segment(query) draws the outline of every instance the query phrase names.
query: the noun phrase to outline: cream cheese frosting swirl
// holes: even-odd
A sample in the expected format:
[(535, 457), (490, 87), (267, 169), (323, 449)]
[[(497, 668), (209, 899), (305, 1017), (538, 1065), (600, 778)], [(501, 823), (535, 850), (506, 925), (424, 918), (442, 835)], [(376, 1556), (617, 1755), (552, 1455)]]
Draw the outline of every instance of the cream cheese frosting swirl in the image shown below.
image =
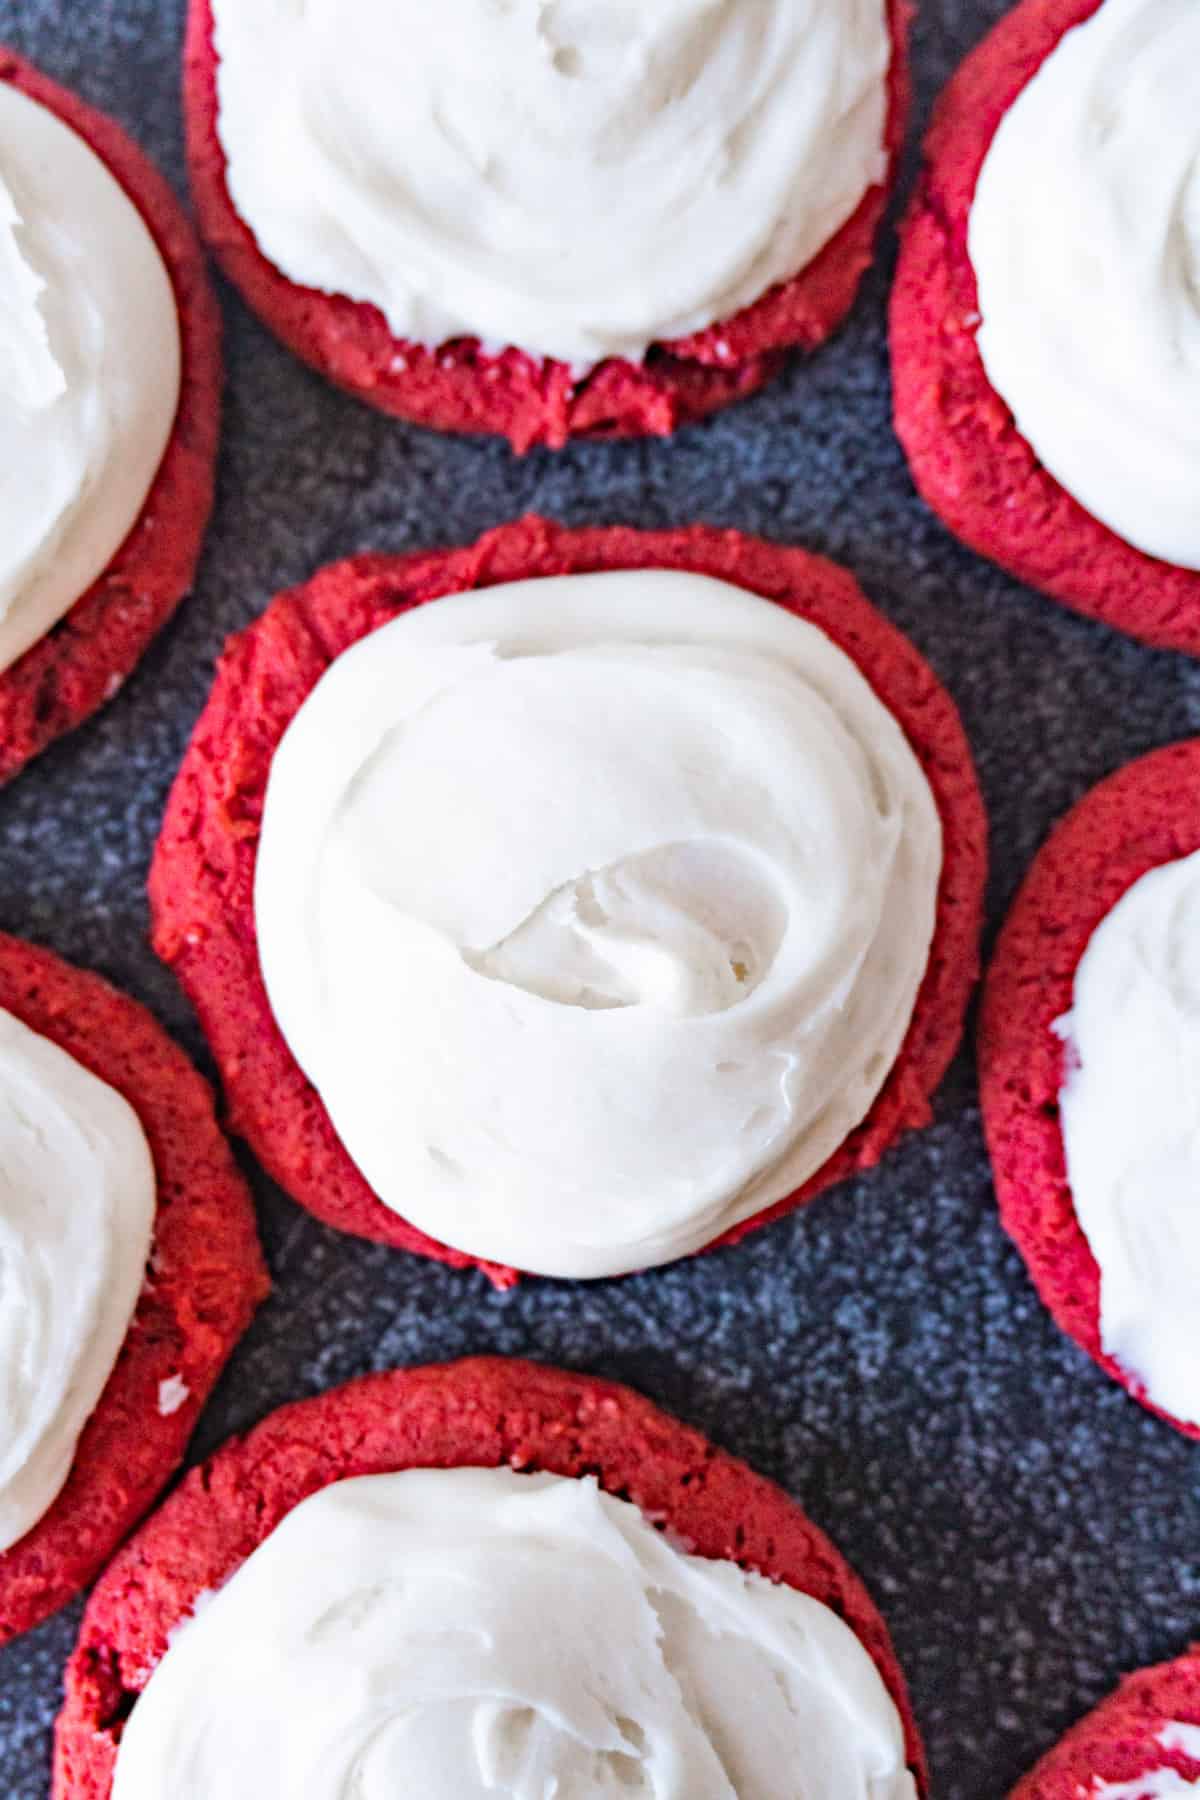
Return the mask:
[(969, 251), (978, 281), (981, 355), (990, 381), (1012, 410), (1018, 428), (1047, 469), (1078, 502), (1125, 541), (1150, 555), (1189, 569), (1200, 569), (1200, 102), (1200, 10), (1193, 0), (1106, 0), (1092, 17), (1066, 35), (1006, 112), (983, 164), (969, 220)]
[(1058, 1026), (1069, 1049), (1059, 1112), (1074, 1210), (1100, 1268), (1100, 1326), (1104, 1350), (1144, 1384), (1149, 1399), (1184, 1423), (1200, 1422), (1200, 852), (1156, 868), (1134, 883), (1096, 929), (1076, 970), (1071, 1013)]
[(260, 1800), (386, 1800), (410, 1792), (428, 1800), (633, 1800), (916, 1800), (899, 1715), (872, 1660), (848, 1626), (818, 1600), (733, 1566), (680, 1553), (630, 1505), (600, 1493), (594, 1482), (492, 1469), (453, 1469), (370, 1476), (337, 1483), (300, 1503), (175, 1636), (131, 1713), (118, 1753), (112, 1800)]
[(940, 819), (928, 784), (900, 728), (850, 660), (818, 629), (744, 590), (694, 575), (654, 570), (536, 580), (443, 599), (400, 616), (336, 659), (290, 724), (272, 761), (258, 854), (255, 906), (261, 966), (275, 1018), (350, 1154), (383, 1202), (436, 1238), (470, 1253), (545, 1274), (601, 1277), (663, 1262), (695, 1249), (803, 1184), (867, 1113), (900, 1049), (929, 956), (941, 863)]
[(62, 617), (111, 562), (142, 510), (172, 430), (178, 406), (181, 372), (180, 330), (171, 282), (147, 226), (114, 177), (81, 137), (45, 107), (0, 81), (0, 670), (9, 667)]
[(231, 198), (267, 258), (292, 282), (377, 305), (397, 338), (433, 345), (464, 335), (586, 368), (612, 355), (638, 359), (654, 341), (682, 336), (733, 314), (806, 266), (885, 173), (884, 135), (891, 42), (883, 0), (440, 0), (213, 0), (218, 71), (218, 126)]
[(155, 1202), (155, 1175), (141, 1124), (125, 1099), (51, 1042), (0, 1010), (0, 1552), (14, 1545), (47, 1511), (67, 1479), (80, 1433), (108, 1380), (135, 1309), (150, 1245)]

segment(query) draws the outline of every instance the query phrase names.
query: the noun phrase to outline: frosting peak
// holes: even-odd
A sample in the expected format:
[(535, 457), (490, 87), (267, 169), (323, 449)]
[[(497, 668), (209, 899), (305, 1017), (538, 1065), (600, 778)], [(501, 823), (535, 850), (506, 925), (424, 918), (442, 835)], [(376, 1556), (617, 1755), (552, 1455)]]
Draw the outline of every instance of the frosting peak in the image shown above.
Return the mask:
[(883, 138), (891, 44), (883, 0), (441, 0), (307, 0), (213, 0), (220, 130), (232, 199), (266, 255), (291, 281), (378, 305), (397, 338), (435, 345), (462, 335), (587, 367), (609, 356), (640, 357), (652, 342), (682, 336), (731, 315), (807, 265), (884, 173)]
[(491, 1469), (454, 1469), (371, 1476), (332, 1484), (293, 1510), (220, 1591), (178, 1632), (131, 1714), (118, 1753), (113, 1800), (248, 1800), (268, 1792), (280, 1800), (387, 1800), (408, 1792), (430, 1800), (916, 1800), (898, 1713), (869, 1654), (834, 1612), (800, 1592), (672, 1548), (630, 1504), (603, 1495), (593, 1482)]

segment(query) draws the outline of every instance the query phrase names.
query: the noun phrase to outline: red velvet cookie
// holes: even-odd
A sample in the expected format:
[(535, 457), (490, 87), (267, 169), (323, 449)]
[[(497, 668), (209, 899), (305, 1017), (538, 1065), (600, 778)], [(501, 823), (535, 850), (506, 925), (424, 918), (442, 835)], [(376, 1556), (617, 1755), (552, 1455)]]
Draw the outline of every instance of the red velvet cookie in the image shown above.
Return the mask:
[(219, 313), (207, 277), (202, 250), (183, 211), (165, 180), (117, 125), (11, 53), (0, 48), (0, 79), (47, 108), (72, 128), (109, 169), (143, 217), (170, 277), (179, 314), (182, 354), (181, 396), (173, 432), (140, 516), (110, 565), (55, 626), (0, 676), (0, 782), (11, 777), (32, 757), (112, 698), (191, 585), (212, 503), (222, 380)]
[(1172, 1662), (1145, 1669), (1127, 1677), (1117, 1691), (1072, 1729), (1017, 1786), (1009, 1800), (1074, 1800), (1094, 1794), (1100, 1783), (1118, 1785), (1136, 1794), (1138, 1782), (1152, 1772), (1173, 1771), (1179, 1778), (1200, 1784), (1200, 1743), (1189, 1753), (1180, 1747), (1171, 1726), (1190, 1726), (1200, 1734), (1200, 1650), (1196, 1649)]
[(873, 1166), (900, 1135), (930, 1121), (930, 1100), (953, 1055), (976, 974), (986, 855), (986, 821), (965, 736), (952, 702), (914, 647), (870, 605), (849, 573), (810, 553), (703, 526), (649, 533), (620, 527), (568, 530), (532, 516), (497, 529), (466, 549), (394, 557), (365, 556), (329, 566), (305, 585), (276, 599), (256, 623), (227, 645), (213, 689), (172, 791), (149, 877), (154, 947), (174, 970), (195, 1006), (222, 1074), (232, 1127), (294, 1198), (328, 1224), (453, 1264), (483, 1267), (499, 1286), (512, 1285), (518, 1272), (486, 1264), (431, 1240), (380, 1202), (343, 1148), (319, 1096), (290, 1054), (272, 1014), (259, 967), (252, 900), (258, 837), (271, 759), (289, 723), (324, 671), (349, 646), (406, 609), (447, 594), (535, 577), (613, 569), (674, 568), (709, 575), (766, 596), (821, 628), (858, 665), (907, 735), (933, 791), (944, 833), (944, 858), (931, 956), (902, 1051), (870, 1113), (804, 1188), (715, 1240), (728, 1243), (810, 1199), (827, 1186)]
[(908, 0), (887, 0), (893, 47), (885, 138), (888, 172), (863, 198), (854, 214), (807, 267), (732, 318), (682, 340), (653, 348), (643, 364), (609, 359), (580, 382), (564, 364), (536, 359), (514, 348), (489, 356), (470, 338), (432, 348), (396, 340), (378, 308), (293, 284), (260, 254), (252, 232), (233, 207), (226, 181), (226, 159), (217, 132), (216, 67), (211, 0), (190, 0), (184, 67), (185, 118), (192, 187), (201, 230), (229, 278), (249, 304), (292, 351), (341, 387), (389, 413), (443, 431), (491, 432), (508, 437), (518, 452), (539, 444), (560, 447), (576, 436), (663, 435), (752, 393), (776, 373), (788, 348), (812, 350), (845, 318), (870, 260), (904, 138), (910, 97), (907, 45), (910, 10)]
[[(44, 950), (0, 934), (0, 1005), (121, 1094), (137, 1114), (152, 1152), (157, 1185), (157, 1208), (150, 1264), (126, 1340), (105, 1389), (79, 1440), (69, 1479), (45, 1516), (0, 1558), (0, 1644), (42, 1621), (90, 1582), (159, 1493), (180, 1462), (201, 1408), (268, 1287), (250, 1196), (215, 1120), (211, 1090), (147, 1011), (96, 976), (66, 964)], [(171, 1405), (162, 1406), (162, 1384), (171, 1384)]]
[(1192, 1437), (1200, 1437), (1200, 1427), (1173, 1419), (1149, 1402), (1139, 1382), (1104, 1351), (1101, 1340), (1099, 1270), (1077, 1219), (1067, 1178), (1058, 1110), (1066, 1052), (1052, 1024), (1071, 1010), (1075, 971), (1094, 931), (1130, 887), (1154, 867), (1200, 850), (1200, 740), (1189, 740), (1152, 753), (1115, 773), (1086, 795), (1053, 832), (1028, 872), (1001, 933), (984, 988), (979, 1034), (979, 1067), (983, 1118), (1003, 1224), (1020, 1249), (1040, 1295), (1061, 1327), (1135, 1397)]
[(885, 1627), (864, 1588), (831, 1543), (782, 1490), (624, 1386), (515, 1360), (487, 1358), (368, 1376), (332, 1392), (281, 1409), (244, 1438), (231, 1440), (202, 1468), (194, 1471), (113, 1562), (90, 1599), (66, 1678), (66, 1701), (56, 1729), (53, 1800), (106, 1800), (123, 1724), (166, 1649), (170, 1632), (190, 1615), (199, 1596), (221, 1587), (294, 1506), (335, 1480), (414, 1468), (499, 1467), (596, 1478), (604, 1489), (630, 1501), (699, 1556), (729, 1560), (815, 1597), (844, 1619), (870, 1653), (903, 1720), (909, 1763), (923, 1795), (927, 1791), (924, 1758), (904, 1683)]
[(975, 337), (980, 321), (976, 280), (967, 247), (969, 214), (979, 174), (1002, 117), (1066, 32), (1096, 13), (1101, 0), (1021, 0), (966, 60), (940, 99), (925, 147), (925, 169), (902, 231), (900, 259), (890, 308), (895, 423), (922, 496), (956, 536), (1021, 579), (1067, 605), (1151, 643), (1200, 653), (1200, 573), (1150, 558), (1093, 518), (1043, 467), (986, 374)]

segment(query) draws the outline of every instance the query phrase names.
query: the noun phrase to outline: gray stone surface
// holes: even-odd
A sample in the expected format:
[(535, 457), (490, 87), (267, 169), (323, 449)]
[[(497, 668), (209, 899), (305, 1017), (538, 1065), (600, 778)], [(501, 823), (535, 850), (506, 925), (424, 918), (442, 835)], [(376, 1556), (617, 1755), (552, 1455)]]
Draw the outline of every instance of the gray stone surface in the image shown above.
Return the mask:
[[(1055, 1331), (996, 1224), (970, 1058), (964, 1052), (941, 1094), (936, 1126), (889, 1157), (883, 1168), (733, 1250), (652, 1275), (586, 1287), (535, 1281), (512, 1293), (322, 1230), (259, 1177), (256, 1185), (276, 1288), (200, 1427), (196, 1455), (280, 1403), (370, 1369), (485, 1350), (521, 1353), (626, 1379), (783, 1483), (837, 1539), (869, 1583), (891, 1623), (944, 1800), (1001, 1800), (1025, 1766), (1128, 1668), (1178, 1652), (1200, 1628), (1200, 1449), (1143, 1413)], [(830, 347), (747, 405), (670, 443), (583, 447), (518, 461), (496, 442), (445, 440), (377, 418), (297, 366), (227, 293), (230, 387), (219, 505), (197, 591), (114, 705), (0, 794), (0, 924), (105, 973), (144, 1002), (208, 1066), (189, 1007), (147, 949), (143, 880), (161, 809), (224, 636), (254, 617), (273, 591), (344, 552), (462, 541), (528, 507), (571, 521), (720, 522), (828, 551), (854, 569), (875, 601), (918, 641), (958, 699), (975, 748), (994, 827), (990, 930), (1052, 821), (1104, 773), (1153, 746), (1200, 729), (1200, 668), (1185, 659), (1143, 650), (1028, 593), (951, 542), (915, 499), (890, 425), (883, 317), (891, 241), (847, 328)], [(178, 182), (181, 172), (177, 63), (184, 0), (0, 0), (0, 37), (118, 116)], [(46, 1794), (49, 1730), (78, 1607), (0, 1656), (0, 1792), (19, 1800)], [(1002, 0), (925, 0), (915, 43), (922, 116), (956, 60), (1003, 8)]]

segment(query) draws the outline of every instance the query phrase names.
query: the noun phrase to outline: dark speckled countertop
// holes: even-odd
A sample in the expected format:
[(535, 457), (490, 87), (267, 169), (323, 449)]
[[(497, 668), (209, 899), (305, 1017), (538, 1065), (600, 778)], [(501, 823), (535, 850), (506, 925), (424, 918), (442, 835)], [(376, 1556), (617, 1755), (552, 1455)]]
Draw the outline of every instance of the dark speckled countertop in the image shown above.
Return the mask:
[[(523, 1354), (627, 1380), (781, 1482), (834, 1537), (866, 1579), (886, 1616), (907, 1672), (941, 1800), (1000, 1800), (1029, 1763), (1129, 1668), (1179, 1652), (1200, 1629), (1200, 1448), (1145, 1414), (1055, 1330), (996, 1222), (969, 1050), (943, 1086), (934, 1127), (904, 1144), (880, 1169), (733, 1249), (649, 1275), (582, 1287), (535, 1280), (512, 1292), (321, 1229), (260, 1176), (255, 1181), (276, 1291), (236, 1356), (193, 1446), (197, 1456), (280, 1403), (375, 1368), (487, 1351)], [(572, 522), (714, 522), (817, 548), (847, 563), (879, 606), (916, 640), (958, 701), (974, 746), (993, 825), (989, 934), (1050, 823), (1104, 773), (1150, 748), (1200, 729), (1200, 665), (1141, 649), (1036, 597), (954, 544), (915, 499), (890, 423), (884, 309), (892, 238), (850, 321), (833, 344), (752, 401), (670, 442), (588, 446), (516, 460), (500, 442), (446, 439), (395, 424), (338, 395), (288, 357), (226, 291), (230, 387), (218, 507), (196, 591), (114, 704), (0, 793), (0, 924), (104, 973), (143, 1001), (209, 1067), (190, 1009), (148, 949), (144, 878), (163, 803), (225, 636), (257, 615), (272, 592), (346, 552), (462, 541), (530, 507)], [(184, 0), (0, 0), (0, 38), (118, 117), (181, 185), (177, 70)], [(78, 1620), (78, 1606), (0, 1654), (0, 1791), (11, 1800), (43, 1800), (60, 1675)], [(1004, 9), (1003, 0), (924, 0), (914, 43), (921, 118), (960, 56)]]

